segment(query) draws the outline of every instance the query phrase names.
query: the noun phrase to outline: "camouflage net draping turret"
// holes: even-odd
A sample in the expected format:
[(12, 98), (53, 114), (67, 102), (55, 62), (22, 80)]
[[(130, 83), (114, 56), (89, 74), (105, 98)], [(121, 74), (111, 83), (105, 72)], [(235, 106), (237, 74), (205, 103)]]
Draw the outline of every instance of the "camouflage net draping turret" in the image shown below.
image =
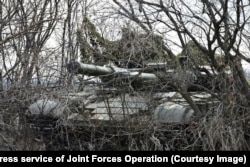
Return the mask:
[(153, 34), (137, 34), (128, 28), (122, 28), (121, 30), (122, 36), (120, 40), (115, 41), (111, 41), (102, 37), (98, 32), (94, 24), (90, 22), (88, 18), (85, 18), (82, 24), (82, 28), (78, 30), (78, 40), (81, 46), (82, 62), (87, 63), (93, 63), (97, 65), (102, 65), (112, 63), (120, 67), (126, 68), (139, 67), (143, 67), (146, 63), (151, 62), (155, 62), (166, 61), (167, 57), (167, 54), (163, 48), (164, 44), (163, 43), (163, 39), (161, 36)]

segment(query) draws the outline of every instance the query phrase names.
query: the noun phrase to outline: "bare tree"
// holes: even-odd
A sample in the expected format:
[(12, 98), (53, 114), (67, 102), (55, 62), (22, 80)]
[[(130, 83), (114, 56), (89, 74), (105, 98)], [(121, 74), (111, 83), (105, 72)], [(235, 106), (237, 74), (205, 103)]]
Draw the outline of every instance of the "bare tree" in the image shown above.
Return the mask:
[[(114, 12), (113, 14), (123, 19), (132, 21), (135, 25), (139, 27), (146, 33), (160, 33), (164, 39), (164, 50), (168, 53), (167, 55), (173, 62), (179, 77), (173, 81), (169, 81), (169, 77), (168, 73), (161, 72), (156, 74), (162, 81), (162, 85), (165, 86), (173, 83), (176, 89), (194, 110), (197, 114), (201, 113), (204, 117), (199, 125), (198, 129), (206, 133), (207, 138), (201, 139), (209, 144), (203, 146), (210, 149), (216, 149), (219, 144), (221, 149), (242, 149), (244, 144), (244, 130), (236, 131), (243, 126), (244, 122), (248, 119), (250, 100), (249, 82), (246, 77), (242, 64), (243, 60), (250, 63), (249, 54), (249, 7), (249, 1), (239, 0), (212, 1), (204, 0), (191, 1), (189, 0), (169, 0), (165, 1), (161, 0), (157, 1), (143, 0), (128, 0), (124, 1), (118, 0), (113, 0), (111, 7)], [(218, 105), (212, 107), (206, 112), (191, 98), (189, 90), (185, 82), (187, 71), (192, 71), (199, 79), (195, 82), (190, 84), (201, 90), (210, 94), (219, 102)], [(179, 57), (174, 54), (175, 48), (179, 48), (179, 52), (182, 50), (181, 54), (189, 65), (183, 67), (182, 60), (178, 61)], [(236, 133), (232, 133), (226, 130), (232, 126)], [(229, 147), (224, 145), (225, 140), (231, 143)], [(216, 133), (212, 132), (213, 127), (217, 127)], [(238, 147), (234, 144), (236, 140), (242, 142), (237, 142)], [(211, 118), (205, 117), (211, 113)], [(197, 50), (194, 51), (191, 46)], [(215, 124), (220, 121), (220, 124)]]
[[(82, 58), (82, 61), (94, 63), (101, 66), (113, 61), (115, 65), (124, 68), (129, 68), (129, 63), (135, 62), (141, 69), (126, 69), (124, 76), (114, 72), (118, 67), (100, 67), (100, 69), (109, 69), (107, 75), (103, 76), (98, 96), (106, 96), (96, 99), (91, 89), (88, 99), (82, 99), (70, 108), (80, 114), (84, 109), (85, 100), (88, 105), (93, 101), (107, 101), (107, 107), (112, 117), (108, 101), (109, 97), (119, 95), (124, 102), (127, 94), (146, 96), (149, 111), (155, 111), (156, 106), (163, 103), (149, 97), (156, 91), (177, 91), (199, 117), (189, 124), (194, 126), (192, 131), (195, 142), (202, 140), (202, 148), (214, 150), (218, 148), (222, 150), (231, 149), (244, 149), (246, 131), (249, 121), (249, 107), (250, 99), (249, 82), (245, 76), (242, 64), (243, 60), (250, 63), (249, 52), (250, 44), (249, 1), (241, 0), (160, 0), (156, 1), (148, 0), (115, 0), (111, 1), (87, 0), (69, 0), (65, 1), (55, 0), (20, 0), (14, 1), (0, 0), (0, 43), (1, 65), (0, 74), (15, 83), (20, 80), (23, 85), (28, 85), (33, 78), (37, 77), (39, 85), (41, 77), (48, 75), (41, 68), (50, 68), (46, 71), (57, 73), (63, 83), (69, 75), (66, 70), (66, 65), (70, 60)], [(122, 130), (126, 139), (129, 133), (129, 140), (130, 146), (136, 147), (132, 137), (133, 133), (132, 126), (140, 139), (138, 141), (148, 147), (150, 141), (161, 145), (157, 135), (165, 137), (166, 126), (171, 133), (176, 126), (155, 125), (155, 123), (145, 121), (141, 126), (140, 117), (131, 122), (125, 122), (125, 128), (101, 128), (100, 138), (101, 144), (105, 143), (106, 136), (111, 136), (113, 142), (119, 138)], [(1, 109), (1, 113), (15, 113), (20, 110), (20, 103), (26, 102), (28, 98), (33, 100), (34, 93), (40, 97), (42, 91), (33, 93), (34, 89), (25, 92), (21, 90), (26, 95), (18, 97), (16, 91), (13, 95), (17, 99), (19, 107), (15, 108)], [(203, 91), (212, 96), (213, 106), (205, 109), (194, 98), (191, 91)], [(84, 142), (91, 147), (97, 143), (93, 143), (93, 135), (95, 139), (99, 127), (94, 127), (82, 133), (85, 139), (90, 137), (91, 143)], [(102, 87), (105, 81), (109, 83), (114, 82), (122, 89), (114, 89), (110, 94), (104, 94)], [(147, 63), (167, 61), (167, 66), (160, 69), (147, 68)], [(67, 142), (70, 143), (69, 137), (74, 137), (81, 146), (78, 136), (80, 131), (72, 125), (78, 131), (66, 132)], [(154, 79), (143, 82), (140, 77), (147, 70), (154, 74), (146, 75)], [(57, 89), (53, 92), (49, 91), (46, 95), (50, 96), (61, 102), (61, 95), (55, 93)], [(50, 50), (46, 47), (52, 42), (56, 43), (56, 47)], [(135, 71), (135, 75), (130, 78), (125, 75)], [(109, 129), (109, 135), (103, 134), (103, 129)], [(1, 96), (4, 91), (0, 79), (0, 88)], [(144, 116), (152, 120), (151, 114)], [(6, 99), (10, 99), (11, 94), (7, 94)], [(152, 80), (157, 80), (156, 84), (152, 84)], [(91, 132), (90, 136), (86, 136), (86, 132)], [(84, 127), (90, 121), (85, 121)], [(185, 112), (190, 109), (184, 107)], [(67, 98), (65, 104), (69, 104)], [(25, 103), (21, 106), (29, 106)], [(167, 136), (167, 140), (173, 136)], [(78, 135), (68, 135), (74, 133)]]
[[(224, 99), (225, 95), (229, 99), (234, 99), (236, 103), (248, 106), (250, 101), (249, 86), (244, 74), (241, 62), (242, 60), (249, 61), (248, 55), (245, 54), (247, 47), (244, 47), (243, 41), (247, 41), (246, 35), (248, 31), (247, 28), (249, 20), (249, 16), (246, 11), (250, 8), (248, 2), (240, 0), (234, 1), (210, 1), (204, 0), (192, 2), (183, 0), (179, 1), (172, 0), (155, 2), (143, 0), (127, 1), (120, 1), (114, 0), (113, 2), (118, 6), (117, 13), (133, 21), (144, 30), (149, 33), (153, 31), (152, 27), (157, 24), (161, 24), (162, 33), (170, 31), (176, 33), (176, 39), (172, 40), (168, 40), (168, 33), (165, 34), (166, 46), (170, 43), (179, 43), (181, 48), (185, 48), (186, 44), (191, 40), (201, 52), (203, 59), (207, 61), (212, 70), (211, 72), (206, 71), (208, 79), (212, 74), (216, 74), (212, 80), (220, 84), (220, 100)], [(199, 109), (189, 97), (187, 90), (179, 82), (178, 86), (183, 96), (198, 113)], [(191, 63), (198, 71), (202, 72), (202, 66), (198, 64), (194, 57), (190, 56), (190, 51), (186, 48), (184, 55), (191, 59)], [(233, 78), (233, 83), (227, 81), (231, 78), (227, 73), (228, 69), (231, 73)], [(171, 49), (172, 48), (167, 48), (169, 55), (173, 55)], [(209, 90), (203, 89), (209, 91), (214, 91), (215, 86)], [(231, 105), (230, 100), (225, 103)], [(219, 53), (220, 60), (217, 59)]]
[[(4, 24), (1, 24), (1, 46), (5, 45), (7, 47), (1, 49), (3, 57), (3, 63), (5, 70), (5, 75), (15, 71), (15, 75), (16, 79), (21, 79), (22, 83), (29, 82), (34, 74), (35, 72), (39, 78), (39, 69), (38, 62), (41, 51), (47, 41), (50, 37), (58, 21), (58, 5), (59, 1), (54, 1), (46, 0), (37, 2), (29, 1), (21, 1), (9, 2), (1, 2), (2, 10), (1, 19)], [(8, 61), (15, 61), (11, 68), (7, 69), (6, 64), (6, 54), (10, 55)], [(7, 48), (13, 51), (15, 55), (7, 53)]]

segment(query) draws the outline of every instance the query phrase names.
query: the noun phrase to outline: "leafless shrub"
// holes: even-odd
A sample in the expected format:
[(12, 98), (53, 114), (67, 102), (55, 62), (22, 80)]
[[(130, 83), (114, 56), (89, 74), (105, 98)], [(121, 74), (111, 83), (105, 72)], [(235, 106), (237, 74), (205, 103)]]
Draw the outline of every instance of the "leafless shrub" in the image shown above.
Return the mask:
[[(1, 74), (0, 99), (0, 150), (134, 150), (249, 150), (249, 110), (250, 96), (249, 85), (242, 66), (242, 60), (249, 62), (249, 39), (248, 35), (249, 23), (249, 4), (245, 1), (216, 1), (211, 2), (206, 0), (195, 1), (188, 5), (186, 0), (179, 1), (175, 0), (154, 2), (142, 0), (129, 0), (125, 1), (115, 0), (106, 2), (92, 1), (60, 1), (43, 0), (24, 3), (20, 1), (0, 1), (0, 18), (1, 22), (0, 31)], [(116, 74), (101, 76), (96, 83), (82, 74), (77, 76), (81, 79), (76, 82), (77, 74), (69, 74), (66, 70), (66, 64), (71, 60), (81, 60), (85, 63), (92, 63), (109, 66), (114, 65), (128, 69), (132, 67), (141, 68), (138, 74), (144, 73), (151, 73), (160, 80), (158, 82), (142, 81), (137, 78), (129, 78), (121, 79)], [(172, 102), (184, 106), (185, 112), (189, 110), (194, 111), (193, 119), (189, 122), (183, 123), (168, 123), (155, 120), (153, 115), (157, 106), (164, 104), (164, 102)], [(53, 102), (57, 102), (67, 110), (67, 115), (57, 118), (45, 115), (27, 116), (28, 108), (40, 99), (48, 99)], [(135, 109), (129, 106), (131, 99), (137, 99), (146, 104), (147, 109)], [(164, 70), (148, 68), (147, 63), (160, 63), (164, 61), (167, 65)], [(117, 111), (112, 103), (119, 98), (121, 113), (117, 118), (113, 111)], [(154, 97), (155, 93), (166, 93), (166, 96)], [(89, 104), (96, 105), (103, 103), (99, 110)], [(171, 91), (177, 92), (177, 96), (167, 95)], [(74, 82), (81, 84), (80, 93)], [(174, 55), (178, 48), (180, 55)]]

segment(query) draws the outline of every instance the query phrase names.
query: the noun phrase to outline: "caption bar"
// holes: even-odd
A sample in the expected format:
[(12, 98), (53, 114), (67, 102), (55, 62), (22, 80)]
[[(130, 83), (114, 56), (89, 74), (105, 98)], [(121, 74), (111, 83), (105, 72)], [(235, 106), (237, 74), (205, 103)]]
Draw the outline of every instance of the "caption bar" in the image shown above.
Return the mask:
[(25, 157), (21, 156), (15, 157), (7, 157), (1, 156), (0, 159), (0, 163), (5, 162), (10, 162), (8, 163), (15, 162), (28, 163), (32, 162), (49, 163), (51, 162), (58, 163), (106, 163), (113, 162), (120, 163), (120, 162), (133, 164), (145, 162), (143, 163), (169, 163), (173, 164), (182, 163), (205, 163), (210, 164), (221, 163), (244, 164), (246, 164), (247, 160), (246, 155), (238, 156), (239, 157), (226, 156), (222, 156), (218, 155), (214, 156), (198, 156), (200, 155), (192, 156), (182, 156), (178, 154), (169, 156), (160, 156), (156, 155), (148, 156), (133, 156), (129, 155), (119, 156), (107, 156), (107, 157), (95, 155), (95, 154), (91, 155), (87, 155), (83, 156), (79, 155), (75, 156), (62, 154), (62, 155), (54, 157), (48, 156), (43, 156), (43, 155), (31, 157), (27, 156)]

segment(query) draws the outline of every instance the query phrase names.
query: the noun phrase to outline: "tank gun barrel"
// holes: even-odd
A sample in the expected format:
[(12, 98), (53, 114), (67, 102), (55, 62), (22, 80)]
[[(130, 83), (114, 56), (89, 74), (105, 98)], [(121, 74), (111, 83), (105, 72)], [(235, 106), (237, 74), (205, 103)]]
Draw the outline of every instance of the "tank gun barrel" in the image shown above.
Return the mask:
[(81, 74), (85, 75), (98, 76), (112, 74), (119, 74), (119, 78), (136, 78), (144, 80), (154, 80), (156, 81), (160, 79), (154, 74), (135, 71), (131, 71), (128, 69), (121, 68), (117, 67), (107, 66), (101, 66), (90, 64), (86, 64), (75, 61), (70, 61), (67, 65), (67, 69), (69, 73)]

